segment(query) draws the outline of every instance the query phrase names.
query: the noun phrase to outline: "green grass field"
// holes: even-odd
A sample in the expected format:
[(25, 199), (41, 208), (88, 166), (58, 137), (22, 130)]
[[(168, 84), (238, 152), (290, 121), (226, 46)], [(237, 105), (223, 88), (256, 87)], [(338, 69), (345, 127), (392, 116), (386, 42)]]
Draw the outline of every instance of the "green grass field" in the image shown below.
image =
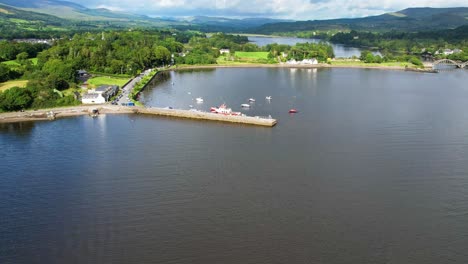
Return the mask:
[(13, 87), (22, 87), (20, 88), (26, 87), (28, 80), (13, 80), (15, 81), (10, 81), (2, 83), (0, 83), (0, 91), (2, 91), (2, 92)]
[[(12, 61), (7, 61), (1, 62), (4, 64), (11, 66), (20, 66), (20, 64), (15, 60), (10, 60)], [(32, 62), (33, 65), (37, 65), (38, 61), (38, 59), (36, 58), (30, 58), (32, 59), (28, 59)]]
[(268, 52), (243, 52), (237, 51), (236, 53), (235, 51), (235, 56), (242, 59), (268, 59)]
[(123, 78), (104, 76), (99, 76), (91, 78), (87, 81), (90, 87), (91, 88), (95, 88), (101, 85), (117, 85), (121, 87), (131, 79), (129, 78)]

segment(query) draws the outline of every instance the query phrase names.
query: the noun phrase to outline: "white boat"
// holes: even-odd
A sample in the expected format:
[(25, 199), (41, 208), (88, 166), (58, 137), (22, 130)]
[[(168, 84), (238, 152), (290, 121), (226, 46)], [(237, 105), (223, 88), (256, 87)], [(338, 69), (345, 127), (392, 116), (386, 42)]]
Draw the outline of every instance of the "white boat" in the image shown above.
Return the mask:
[(241, 107), (244, 108), (250, 108), (250, 105), (248, 104), (241, 104)]
[(199, 103), (203, 103), (204, 102), (203, 98), (199, 97), (197, 99), (196, 97), (196, 102)]
[(265, 99), (267, 100), (271, 100), (273, 98), (270, 96), (266, 96)]
[(233, 112), (231, 108), (226, 108), (228, 107), (224, 104), (220, 105), (222, 106), (216, 107), (211, 107), (210, 110), (212, 113), (228, 115), (232, 115), (239, 116), (243, 114), (240, 112)]
[(254, 102), (257, 101), (253, 98), (249, 98), (248, 101), (250, 102)]

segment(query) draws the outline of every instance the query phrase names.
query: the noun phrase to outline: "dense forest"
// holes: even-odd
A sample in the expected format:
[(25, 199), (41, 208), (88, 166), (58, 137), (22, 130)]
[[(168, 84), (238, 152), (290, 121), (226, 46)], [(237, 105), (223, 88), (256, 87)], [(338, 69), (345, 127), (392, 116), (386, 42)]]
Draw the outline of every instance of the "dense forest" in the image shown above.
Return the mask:
[[(363, 32), (352, 31), (347, 33), (337, 33), (329, 39), (330, 41), (358, 47), (366, 47), (378, 49), (384, 54), (415, 54), (430, 53), (439, 58), (447, 57), (453, 59), (465, 61), (468, 60), (468, 24), (452, 30), (429, 31), (414, 33), (397, 32), (395, 31), (383, 33)], [(441, 53), (436, 56), (436, 52), (444, 49), (457, 49), (462, 50), (462, 52), (446, 56)]]
[[(89, 33), (76, 34), (71, 38), (57, 39), (51, 47), (40, 44), (19, 43), (12, 41), (0, 42), (2, 60), (15, 59), (15, 64), (0, 64), (0, 77), (2, 81), (20, 78), (28, 80), (27, 88), (11, 88), (0, 94), (0, 108), (5, 111), (19, 110), (25, 108), (40, 108), (74, 104), (78, 102), (71, 96), (63, 96), (60, 91), (78, 86), (77, 71), (83, 69), (95, 72), (114, 74), (124, 74), (133, 75), (140, 72), (144, 69), (170, 63), (172, 54), (182, 52), (185, 46), (176, 40), (177, 34), (166, 31), (153, 31), (149, 32), (139, 31), (127, 31), (123, 32)], [(37, 65), (32, 64), (30, 58), (37, 57)], [(182, 40), (187, 38), (181, 36)]]

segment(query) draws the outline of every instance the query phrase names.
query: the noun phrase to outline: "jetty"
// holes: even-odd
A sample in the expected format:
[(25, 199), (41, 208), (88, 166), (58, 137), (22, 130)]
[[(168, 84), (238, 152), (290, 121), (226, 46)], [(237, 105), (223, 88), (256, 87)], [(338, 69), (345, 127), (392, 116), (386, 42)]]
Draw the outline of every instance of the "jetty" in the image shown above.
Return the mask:
[(54, 114), (54, 119), (76, 116), (86, 115), (90, 115), (94, 112), (98, 112), (100, 114), (137, 114), (159, 116), (188, 119), (233, 123), (258, 126), (271, 127), (275, 126), (277, 124), (277, 120), (270, 117), (248, 116), (243, 115), (239, 116), (219, 114), (194, 110), (171, 109), (152, 107), (122, 106), (106, 105), (82, 106), (63, 108), (46, 109), (35, 111), (0, 113), (0, 123), (7, 123), (33, 121), (53, 120), (48, 115), (52, 109)]
[(190, 110), (172, 109), (152, 107), (127, 107), (121, 109), (121, 112), (131, 111), (131, 113), (138, 114), (152, 115), (179, 118), (202, 120), (223, 122), (243, 124), (261, 126), (272, 127), (277, 124), (277, 120), (269, 117), (249, 116), (242, 115), (242, 116), (220, 114), (195, 110)]

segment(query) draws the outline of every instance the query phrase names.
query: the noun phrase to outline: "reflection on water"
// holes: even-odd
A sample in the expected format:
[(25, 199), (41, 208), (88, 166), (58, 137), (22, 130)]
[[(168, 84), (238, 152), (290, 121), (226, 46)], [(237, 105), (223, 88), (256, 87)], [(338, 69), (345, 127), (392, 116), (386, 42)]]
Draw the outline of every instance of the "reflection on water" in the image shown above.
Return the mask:
[[(289, 45), (293, 46), (299, 43), (303, 43), (307, 42), (312, 43), (318, 43), (323, 40), (317, 39), (296, 38), (290, 37), (271, 37), (253, 36), (249, 36), (249, 41), (254, 43), (261, 47), (271, 44), (275, 43)], [(331, 43), (334, 50), (335, 58), (349, 58), (354, 56), (358, 57), (361, 55), (362, 49), (353, 47), (346, 46), (341, 44), (337, 44)], [(380, 52), (373, 52), (374, 55), (381, 55)]]
[(0, 133), (10, 133), (16, 136), (27, 136), (31, 133), (34, 128), (35, 124), (34, 122), (20, 122), (16, 123), (0, 123)]
[[(205, 100), (200, 109), (224, 102), (236, 109), (249, 98), (256, 98), (250, 114), (270, 114), (279, 120), (277, 127), (269, 128), (138, 115), (111, 115), (95, 118), (85, 116), (43, 122), (0, 125), (0, 263), (302, 263), (354, 264), (359, 263), (392, 263), (437, 264), (467, 263), (468, 227), (468, 91), (466, 84), (468, 72), (460, 70), (441, 74), (423, 74), (411, 72), (352, 69), (259, 69), (219, 69), (207, 71), (166, 72), (159, 84), (142, 92), (148, 105), (178, 105), (186, 107), (201, 95)], [(300, 111), (289, 115), (288, 110), (294, 107)]]

